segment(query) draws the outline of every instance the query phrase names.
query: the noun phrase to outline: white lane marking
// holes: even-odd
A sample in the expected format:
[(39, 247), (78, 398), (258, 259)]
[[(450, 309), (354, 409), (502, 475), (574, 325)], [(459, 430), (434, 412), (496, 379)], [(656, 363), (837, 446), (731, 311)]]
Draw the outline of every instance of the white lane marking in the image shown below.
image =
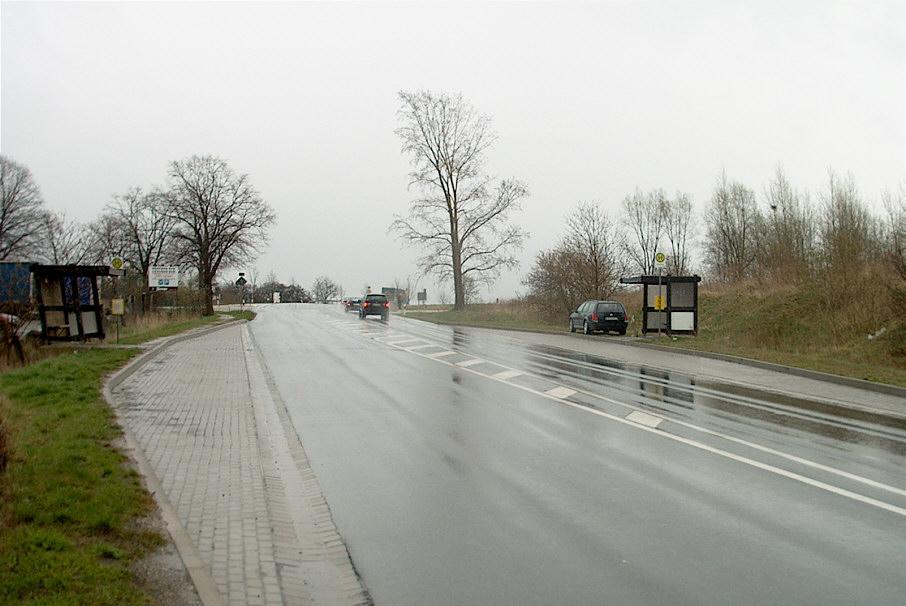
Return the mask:
[(443, 351), (434, 353), (426, 354), (429, 357), (434, 358), (438, 358), (447, 356), (451, 355), (455, 355), (459, 352), (457, 352), (450, 350)]
[(482, 359), (474, 358), (472, 359), (466, 360), (454, 363), (457, 365), (465, 368), (486, 362)]
[(491, 376), (494, 378), (502, 381), (506, 381), (510, 379), (523, 374), (522, 372), (517, 370), (512, 369), (510, 370), (503, 371)]
[(407, 346), (403, 348), (413, 352), (416, 350), (431, 348), (436, 347), (440, 347), (440, 346), (433, 344), (428, 343), (428, 344), (413, 346)]
[(398, 339), (398, 337), (392, 337), (384, 339), (377, 339), (375, 340), (383, 341), (385, 344), (393, 346), (401, 346), (407, 343), (416, 343), (423, 342), (419, 339), (415, 339), (395, 340), (393, 339)]
[(576, 393), (576, 391), (572, 389), (568, 388), (564, 386), (559, 386), (545, 392), (545, 394), (554, 398), (564, 399)]
[(642, 411), (635, 411), (626, 416), (627, 420), (643, 425), (647, 427), (656, 428), (661, 423), (663, 419), (649, 414)]
[[(767, 464), (686, 438), (630, 421), (623, 417), (610, 414), (583, 404), (553, 397), (532, 388), (509, 382), (507, 380), (525, 373), (512, 369), (490, 376), (476, 370), (464, 369), (469, 372), (498, 381), (525, 391), (546, 397), (583, 411), (608, 419), (721, 456), (836, 494), (901, 515), (906, 517), (906, 509), (813, 479)], [(711, 430), (673, 419), (667, 421), (676, 424), (794, 462), (902, 496), (906, 496), (905, 490), (814, 462)], [(608, 397), (582, 390), (582, 393), (631, 410), (631, 406)], [(429, 357), (410, 348), (407, 350), (419, 356)], [(435, 360), (444, 364), (455, 365), (443, 360)]]

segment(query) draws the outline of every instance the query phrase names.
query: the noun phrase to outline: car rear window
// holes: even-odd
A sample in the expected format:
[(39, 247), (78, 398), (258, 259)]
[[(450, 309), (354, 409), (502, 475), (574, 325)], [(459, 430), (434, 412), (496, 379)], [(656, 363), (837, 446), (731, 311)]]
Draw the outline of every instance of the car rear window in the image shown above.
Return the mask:
[(624, 313), (622, 305), (618, 303), (600, 303), (597, 307), (597, 313)]

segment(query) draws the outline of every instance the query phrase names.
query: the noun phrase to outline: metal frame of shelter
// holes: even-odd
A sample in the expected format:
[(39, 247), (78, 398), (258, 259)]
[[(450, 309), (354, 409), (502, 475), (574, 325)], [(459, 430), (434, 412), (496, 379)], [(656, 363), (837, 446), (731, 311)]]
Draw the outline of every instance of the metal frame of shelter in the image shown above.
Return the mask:
[(122, 276), (124, 272), (108, 266), (52, 265), (35, 264), (30, 268), (35, 280), (35, 291), (42, 330), (42, 336), (45, 341), (83, 341), (89, 338), (103, 339), (105, 335), (103, 325), (103, 305), (100, 299), (97, 280), (97, 276)]
[(621, 284), (640, 284), (644, 285), (643, 304), (643, 334), (664, 331), (668, 334), (698, 334), (698, 284), (702, 278), (698, 276), (646, 275), (620, 279)]

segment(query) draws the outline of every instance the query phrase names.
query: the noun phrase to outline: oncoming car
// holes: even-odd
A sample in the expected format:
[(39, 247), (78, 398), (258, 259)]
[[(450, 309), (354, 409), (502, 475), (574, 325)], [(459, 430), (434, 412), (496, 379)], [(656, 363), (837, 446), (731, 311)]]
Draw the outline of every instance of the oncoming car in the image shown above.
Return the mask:
[(571, 313), (569, 319), (570, 333), (581, 329), (583, 333), (587, 335), (597, 331), (606, 332), (616, 331), (621, 335), (626, 335), (628, 316), (622, 304), (615, 301), (588, 300), (582, 303), (577, 310)]
[(359, 314), (359, 318), (364, 319), (370, 315), (380, 315), (382, 320), (385, 322), (389, 320), (390, 311), (389, 308), (389, 301), (385, 295), (381, 294), (369, 294), (362, 300)]

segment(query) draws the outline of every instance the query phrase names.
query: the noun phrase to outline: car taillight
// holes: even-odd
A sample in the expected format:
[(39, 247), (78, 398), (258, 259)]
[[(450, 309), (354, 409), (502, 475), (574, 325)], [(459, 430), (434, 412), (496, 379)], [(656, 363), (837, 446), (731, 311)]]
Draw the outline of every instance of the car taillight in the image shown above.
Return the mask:
[(598, 321), (598, 317), (597, 313), (593, 313), (592, 316), (592, 321)]
[(363, 305), (363, 307), (369, 307), (370, 305), (370, 303), (368, 302), (364, 302)]
[(385, 302), (384, 305), (385, 308), (389, 308), (389, 302)]
[(624, 321), (628, 321), (628, 314), (626, 313), (624, 313)]

